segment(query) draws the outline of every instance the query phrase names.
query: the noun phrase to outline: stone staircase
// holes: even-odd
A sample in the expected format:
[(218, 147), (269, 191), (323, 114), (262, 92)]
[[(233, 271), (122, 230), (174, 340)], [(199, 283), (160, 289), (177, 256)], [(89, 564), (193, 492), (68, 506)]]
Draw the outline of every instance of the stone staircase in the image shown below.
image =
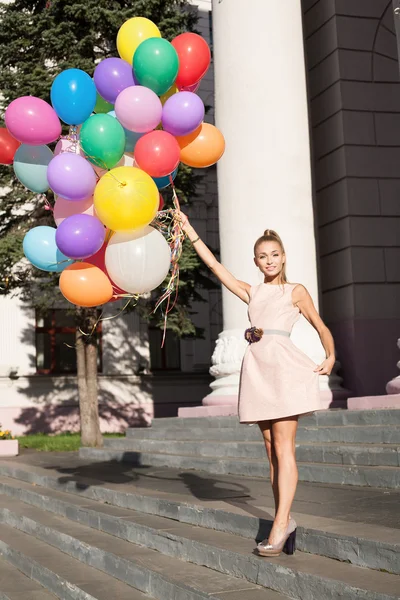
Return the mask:
[[(392, 600), (400, 598), (400, 543), (399, 492), (394, 489), (369, 487), (372, 477), (365, 469), (379, 473), (374, 480), (396, 485), (395, 439), (400, 428), (398, 411), (331, 411), (305, 418), (300, 429), (299, 451), (311, 474), (313, 466), (330, 471), (339, 469), (363, 479), (363, 487), (300, 482), (293, 513), (298, 523), (296, 555), (265, 559), (254, 554), (255, 541), (266, 537), (271, 523), (272, 494), (257, 465), (265, 462), (256, 428), (239, 426), (234, 419), (186, 420), (166, 419), (145, 430), (130, 430), (126, 441), (97, 452), (82, 449), (80, 458), (77, 453), (24, 453), (18, 458), (0, 461), (0, 600), (49, 600), (56, 597), (65, 600), (141, 600), (148, 597), (160, 600), (302, 600)], [(211, 474), (232, 471), (236, 462), (245, 475)], [(163, 466), (176, 456), (180, 470)], [(198, 463), (210, 472), (192, 470)], [(250, 469), (258, 473), (257, 478), (247, 476)], [(151, 460), (153, 467), (143, 466)]]
[[(81, 448), (80, 458), (101, 461), (120, 461), (141, 465), (200, 470), (215, 474), (227, 474), (265, 478), (268, 474), (268, 466), (260, 432), (257, 426), (240, 425), (236, 417), (208, 417), (204, 418), (168, 418), (155, 420), (152, 427), (128, 429), (126, 438), (107, 438), (103, 449)], [(400, 410), (327, 410), (302, 418), (299, 425), (296, 448), (300, 481), (391, 488), (400, 488)]]
[[(201, 499), (181, 490), (177, 482), (189, 474), (165, 469), (118, 471), (118, 465), (93, 465), (65, 456), (53, 458), (53, 464), (23, 464), (23, 458), (0, 461), (0, 598), (8, 599), (45, 600), (56, 597), (65, 600), (108, 600), (112, 598), (135, 600), (154, 598), (161, 600), (319, 600), (332, 599), (394, 600), (400, 593), (399, 529), (374, 524), (375, 516), (365, 514), (373, 524), (294, 513), (300, 524), (298, 531), (298, 550), (295, 555), (269, 559), (261, 558), (254, 554), (255, 540), (264, 538), (270, 525), (268, 519), (255, 516), (256, 506), (240, 503), (241, 493), (236, 488), (248, 480), (252, 498), (256, 493), (257, 481), (244, 478), (221, 479), (211, 494)], [(347, 507), (363, 496), (367, 507), (372, 505), (377, 495), (384, 502), (384, 492), (343, 488)], [(226, 489), (218, 496), (218, 486), (227, 486), (230, 481), (231, 495)], [(340, 495), (340, 488), (327, 487), (330, 495)], [(326, 492), (326, 488), (314, 488), (310, 496)], [(399, 493), (392, 491), (392, 501), (397, 503)]]

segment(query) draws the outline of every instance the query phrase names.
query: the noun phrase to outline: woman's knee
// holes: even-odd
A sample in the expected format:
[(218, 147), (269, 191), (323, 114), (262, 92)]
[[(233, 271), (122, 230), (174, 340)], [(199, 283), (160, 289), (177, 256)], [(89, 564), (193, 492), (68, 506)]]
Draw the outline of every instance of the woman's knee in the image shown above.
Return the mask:
[(292, 440), (288, 439), (282, 439), (278, 438), (274, 439), (273, 446), (273, 451), (275, 454), (278, 461), (289, 460), (295, 460), (295, 446)]

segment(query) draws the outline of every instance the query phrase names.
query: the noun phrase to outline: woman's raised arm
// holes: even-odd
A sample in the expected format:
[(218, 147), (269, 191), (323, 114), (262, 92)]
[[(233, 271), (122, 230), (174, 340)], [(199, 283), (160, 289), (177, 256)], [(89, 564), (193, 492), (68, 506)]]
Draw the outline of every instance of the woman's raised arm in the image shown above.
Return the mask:
[(235, 278), (216, 258), (199, 236), (191, 225), (187, 216), (180, 211), (177, 213), (182, 224), (182, 228), (193, 245), (198, 255), (205, 264), (229, 291), (233, 293), (246, 303), (248, 304), (250, 299), (250, 285)]

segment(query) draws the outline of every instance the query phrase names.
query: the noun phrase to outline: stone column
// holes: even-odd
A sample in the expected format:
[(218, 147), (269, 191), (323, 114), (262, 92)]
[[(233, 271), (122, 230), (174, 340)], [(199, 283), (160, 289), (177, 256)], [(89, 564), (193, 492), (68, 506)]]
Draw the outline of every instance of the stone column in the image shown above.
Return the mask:
[[(218, 185), (221, 261), (239, 279), (255, 285), (263, 280), (253, 261), (253, 244), (266, 228), (277, 230), (286, 247), (289, 282), (300, 282), (306, 286), (318, 308), (318, 290), (312, 192), (308, 112), (303, 40), (301, 3), (278, 0), (253, 0), (247, 9), (241, 0), (212, 0), (215, 82), (215, 106), (216, 124), (226, 137), (226, 153), (218, 164)], [(247, 305), (223, 288), (223, 331), (219, 336), (212, 359), (211, 373), (216, 379), (211, 385), (212, 393), (203, 400), (202, 410), (180, 409), (179, 416), (202, 414), (234, 414), (236, 410), (241, 359), (246, 346), (242, 333), (248, 325)], [(293, 341), (317, 362), (323, 360), (324, 353), (317, 334), (302, 318), (293, 331)], [(328, 391), (328, 377), (321, 378), (321, 383)]]

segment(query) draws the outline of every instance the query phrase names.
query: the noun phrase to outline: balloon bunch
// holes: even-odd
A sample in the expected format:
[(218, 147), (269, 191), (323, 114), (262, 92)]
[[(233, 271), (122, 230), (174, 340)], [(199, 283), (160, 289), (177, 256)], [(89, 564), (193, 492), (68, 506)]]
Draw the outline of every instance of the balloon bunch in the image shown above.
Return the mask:
[[(137, 296), (158, 288), (171, 270), (171, 279), (160, 301), (169, 300), (177, 282), (183, 235), (173, 210), (160, 212), (163, 202), (159, 190), (173, 184), (180, 162), (196, 168), (204, 168), (216, 163), (224, 152), (224, 138), (217, 128), (204, 122), (205, 106), (196, 91), (210, 64), (210, 49), (202, 37), (192, 33), (179, 34), (171, 43), (162, 38), (157, 26), (147, 18), (135, 17), (125, 22), (118, 32), (117, 46), (120, 57), (106, 58), (96, 65), (93, 78), (80, 69), (66, 69), (54, 79), (51, 89), (51, 105), (37, 97), (25, 96), (12, 101), (5, 112), (6, 129), (0, 130), (0, 163), (13, 164), (16, 177), (33, 193), (44, 194), (50, 187), (55, 196), (53, 211), (56, 227), (36, 226), (26, 234), (23, 244), (25, 256), (38, 269), (60, 273), (60, 290), (66, 299), (77, 306), (91, 307), (104, 304), (122, 296)], [(60, 120), (70, 126), (68, 136), (61, 136)], [(48, 145), (57, 141), (54, 153)], [(174, 191), (174, 206), (180, 208)]]

